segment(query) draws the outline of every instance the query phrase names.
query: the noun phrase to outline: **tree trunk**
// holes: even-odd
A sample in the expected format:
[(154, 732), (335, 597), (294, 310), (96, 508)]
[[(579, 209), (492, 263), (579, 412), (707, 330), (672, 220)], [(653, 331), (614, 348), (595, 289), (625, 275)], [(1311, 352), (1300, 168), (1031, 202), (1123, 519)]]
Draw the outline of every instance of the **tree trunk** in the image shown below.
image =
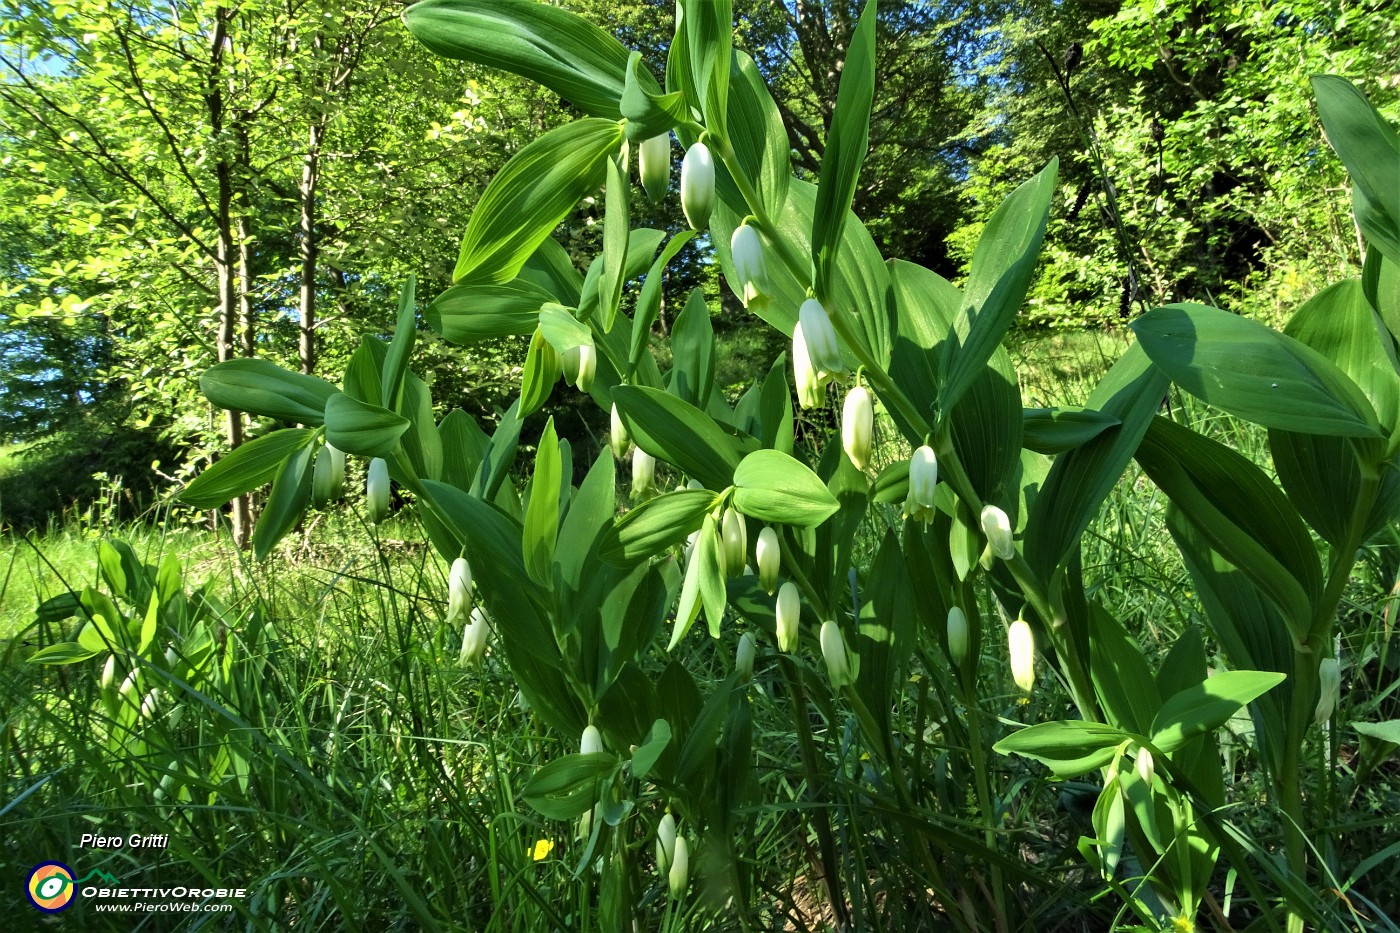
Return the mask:
[(299, 188), (300, 196), (300, 238), (301, 284), (299, 311), (300, 332), (299, 349), (301, 372), (311, 374), (314, 370), (316, 359), (315, 335), (316, 315), (316, 278), (319, 249), (316, 228), (316, 194), (319, 177), (319, 160), (326, 123), (324, 118), (312, 119), (309, 128), (307, 145)]
[[(217, 235), (215, 266), (217, 285), (219, 326), (217, 344), (218, 359), (221, 363), (234, 358), (241, 316), (238, 295), (232, 206), (234, 190), (233, 167), (227, 155), (221, 154), (215, 166), (217, 189), (215, 220)], [(226, 7), (216, 10), (205, 98), (212, 139), (218, 141), (225, 130), (225, 106), (222, 68), (228, 24), (234, 13)], [(236, 547), (247, 548), (251, 529), (249, 498), (245, 495), (232, 500), (232, 534)], [(230, 451), (238, 447), (243, 441), (242, 412), (228, 411), (225, 417), (226, 440)]]

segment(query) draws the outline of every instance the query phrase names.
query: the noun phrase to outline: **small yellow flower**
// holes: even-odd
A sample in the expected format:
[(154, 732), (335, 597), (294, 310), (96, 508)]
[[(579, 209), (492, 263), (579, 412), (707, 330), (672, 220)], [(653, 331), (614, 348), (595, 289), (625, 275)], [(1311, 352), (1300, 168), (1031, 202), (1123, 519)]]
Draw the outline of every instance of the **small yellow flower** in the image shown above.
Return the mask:
[(544, 839), (539, 839), (533, 845), (530, 851), (532, 860), (537, 862), (545, 859), (551, 854), (556, 844), (552, 840)]

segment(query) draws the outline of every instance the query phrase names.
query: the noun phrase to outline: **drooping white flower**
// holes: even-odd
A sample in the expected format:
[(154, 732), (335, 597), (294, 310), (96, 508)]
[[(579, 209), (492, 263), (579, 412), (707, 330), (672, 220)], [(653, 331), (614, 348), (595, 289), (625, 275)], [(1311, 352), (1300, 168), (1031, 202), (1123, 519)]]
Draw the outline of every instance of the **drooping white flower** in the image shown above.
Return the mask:
[(938, 478), (938, 465), (936, 456), (931, 446), (925, 445), (914, 451), (909, 464), (909, 487), (903, 510), (905, 517), (920, 520), (927, 523), (933, 520), (935, 513), (936, 489)]
[(390, 480), (387, 463), (383, 458), (373, 458), (369, 465), (366, 483), (366, 504), (370, 521), (375, 524), (383, 522), (389, 514), (390, 496)]
[(727, 575), (734, 576), (741, 574), (746, 562), (747, 548), (747, 533), (744, 516), (730, 506), (723, 513), (721, 524), (721, 535), (724, 570)]
[(715, 203), (715, 167), (711, 153), (704, 143), (697, 142), (688, 149), (682, 162), (680, 189), (682, 209), (688, 223), (693, 229), (701, 230), (706, 227)]
[(947, 619), (947, 641), (950, 656), (955, 666), (961, 667), (966, 659), (969, 645), (969, 630), (967, 616), (959, 606), (953, 606), (948, 610)]
[(800, 598), (798, 590), (794, 583), (787, 581), (779, 588), (776, 600), (776, 632), (779, 649), (786, 653), (792, 652), (797, 646), (800, 616)]
[(981, 526), (993, 553), (1002, 560), (1012, 560), (1015, 556), (1015, 547), (1012, 528), (1007, 513), (995, 505), (985, 505), (981, 513)]
[(816, 369), (830, 373), (844, 372), (846, 367), (841, 352), (839, 337), (827, 311), (817, 299), (806, 299), (799, 308), (799, 321), (811, 360)]
[(825, 385), (813, 363), (800, 321), (794, 326), (792, 354), (795, 380), (799, 402), (802, 408), (811, 409), (822, 405), (825, 400)]
[(472, 605), (471, 589), (472, 583), (472, 571), (466, 558), (460, 556), (453, 560), (449, 573), (449, 584), (447, 622), (449, 626), (455, 626), (463, 623), (471, 611)]
[(753, 300), (768, 291), (767, 268), (762, 243), (757, 230), (749, 224), (744, 224), (736, 228), (731, 238), (730, 250), (737, 281), (732, 284), (744, 307), (748, 307)]
[(1031, 692), (1035, 682), (1035, 657), (1034, 636), (1027, 622), (1019, 618), (1009, 626), (1008, 637), (1010, 664), (1013, 680), (1019, 689), (1028, 696)]
[(823, 622), (819, 632), (819, 642), (822, 653), (833, 688), (838, 688), (854, 682), (855, 678), (854, 666), (850, 651), (839, 627), (834, 620), (828, 619)]
[(760, 532), (756, 543), (755, 552), (760, 583), (770, 595), (776, 590), (781, 566), (781, 549), (776, 531), (770, 526), (765, 526)]
[(668, 874), (668, 885), (671, 896), (678, 899), (684, 894), (688, 884), (688, 843), (684, 835), (678, 835), (675, 840), (673, 853)]
[(868, 466), (872, 443), (874, 417), (872, 400), (869, 392), (864, 386), (856, 385), (848, 392), (843, 405), (842, 432), (843, 449), (850, 460), (858, 469), (864, 471)]
[(752, 680), (756, 649), (756, 643), (752, 635), (746, 632), (740, 638), (736, 650), (735, 669), (739, 676), (741, 682), (747, 683)]
[(590, 344), (572, 347), (564, 353), (562, 360), (562, 369), (566, 382), (577, 387), (581, 391), (586, 392), (590, 390), (596, 371), (596, 348)]
[(469, 620), (463, 628), (463, 637), (458, 662), (461, 667), (470, 667), (480, 662), (485, 653), (490, 629), (488, 620), (480, 607), (476, 607), (470, 610)]
[(580, 753), (585, 755), (603, 752), (603, 744), (601, 735), (596, 726), (589, 724), (583, 731), (580, 742)]
[(632, 444), (632, 438), (620, 416), (617, 406), (614, 403), (611, 407), (610, 422), (610, 444), (613, 455), (618, 461), (622, 460), (627, 456)]
[(638, 447), (633, 449), (632, 460), (632, 493), (634, 497), (644, 495), (654, 489), (655, 479), (655, 458)]
[(1321, 661), (1319, 667), (1319, 679), (1320, 693), (1314, 716), (1315, 722), (1320, 726), (1325, 725), (1333, 717), (1340, 694), (1340, 668), (1337, 658), (1326, 658)]

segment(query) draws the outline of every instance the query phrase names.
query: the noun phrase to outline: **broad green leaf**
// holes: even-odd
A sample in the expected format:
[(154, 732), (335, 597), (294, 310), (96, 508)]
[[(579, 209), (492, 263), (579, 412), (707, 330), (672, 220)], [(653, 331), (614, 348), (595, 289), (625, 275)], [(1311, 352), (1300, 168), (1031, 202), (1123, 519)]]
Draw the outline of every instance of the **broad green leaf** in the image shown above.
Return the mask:
[(639, 780), (644, 780), (669, 744), (672, 738), (670, 728), (665, 719), (656, 719), (643, 741), (632, 754), (632, 763), (631, 772), (633, 777)]
[(622, 293), (629, 246), (630, 217), (629, 212), (629, 184), (626, 165), (619, 166), (617, 159), (608, 159), (606, 165), (607, 181), (606, 185), (601, 278), (599, 282), (599, 299), (603, 330), (610, 331), (616, 318)]
[(547, 237), (526, 262), (512, 284), (533, 286), (550, 296), (542, 300), (553, 300), (565, 306), (572, 307), (579, 305), (583, 281), (567, 252), (553, 237)]
[(216, 509), (237, 496), (264, 485), (273, 479), (282, 463), (292, 452), (309, 443), (315, 433), (313, 428), (278, 430), (244, 443), (219, 459), (191, 482), (179, 495), (180, 500), (197, 509)]
[(409, 420), (409, 428), (400, 439), (409, 463), (418, 479), (441, 479), (444, 458), (443, 443), (436, 424), (430, 388), (426, 383), (412, 372), (407, 372), (403, 380), (398, 407), (399, 412)]
[(1117, 417), (1088, 409), (1026, 408), (1023, 414), (1023, 445), (1028, 449), (1047, 454), (1058, 454), (1081, 446), (1097, 437), (1109, 428), (1122, 424)]
[(667, 549), (685, 541), (689, 535), (699, 529), (703, 519), (719, 502), (719, 494), (708, 490), (678, 490), (646, 501), (623, 516), (604, 534), (599, 544), (599, 557), (617, 566), (629, 566), (661, 554)]
[(1046, 168), (1016, 189), (993, 213), (979, 239), (971, 264), (961, 312), (954, 322), (954, 339), (945, 341), (941, 369), (945, 376), (938, 403), (945, 412), (951, 409), (971, 385), (998, 346), (1016, 316), (1030, 286), (1048, 219), (1050, 203), (1054, 195), (1058, 163), (1054, 158)]
[(388, 349), (385, 343), (377, 337), (364, 336), (353, 354), (342, 378), (343, 391), (348, 395), (362, 402), (379, 405), (382, 395), (382, 369), (388, 354)]
[(107, 649), (94, 650), (73, 642), (62, 642), (50, 645), (35, 652), (28, 657), (29, 663), (56, 665), (63, 665), (75, 663), (87, 660), (101, 653)]
[(695, 231), (687, 230), (674, 235), (651, 265), (636, 303), (635, 316), (632, 328), (629, 355), (629, 373), (635, 370), (646, 350), (651, 328), (660, 308), (665, 270), (669, 264), (694, 235)]
[(757, 415), (757, 434), (762, 446), (790, 454), (794, 444), (794, 417), (792, 407), (792, 395), (787, 379), (787, 355), (781, 352), (771, 366), (759, 392)]
[(425, 318), (429, 326), (449, 342), (464, 346), (471, 346), (483, 340), (531, 333), (537, 325), (540, 307), (556, 298), (549, 292), (522, 277), (504, 284), (464, 283), (453, 285), (444, 291), (427, 306)]
[(1393, 745), (1400, 745), (1400, 720), (1390, 720), (1381, 722), (1350, 722), (1351, 727), (1360, 734), (1368, 736)]
[(387, 458), (391, 457), (400, 438), (409, 427), (409, 421), (400, 415), (379, 406), (358, 401), (343, 393), (337, 393), (328, 400), (325, 409), (325, 431), (328, 442), (344, 452), (358, 456)]
[(837, 253), (868, 147), (870, 121), (875, 79), (876, 0), (866, 0), (842, 67), (836, 102), (823, 155), (815, 208), (812, 218), (811, 253), (815, 272), (814, 288), (817, 299), (831, 306)]
[(1217, 674), (1168, 698), (1153, 721), (1151, 742), (1159, 751), (1173, 752), (1191, 737), (1216, 730), (1244, 706), (1284, 681), (1286, 676), (1282, 673), (1253, 671), (1226, 671)]
[(1162, 702), (1144, 653), (1118, 619), (1096, 602), (1089, 605), (1090, 637), (1090, 673), (1096, 696), (1112, 725), (1136, 733), (1147, 732)]
[(740, 461), (738, 443), (722, 430), (708, 415), (691, 405), (663, 391), (639, 386), (617, 386), (611, 394), (622, 419), (637, 445), (653, 456), (673, 464), (689, 476), (698, 479), (711, 489), (722, 489), (728, 486)]
[(560, 480), (561, 474), (560, 447), (551, 416), (538, 445), (529, 501), (526, 509), (522, 542), (524, 566), (532, 580), (544, 587), (552, 586), (553, 557), (559, 524)]
[(1392, 262), (1400, 263), (1400, 157), (1400, 138), (1357, 88), (1344, 78), (1330, 75), (1312, 77), (1312, 85), (1327, 136), (1354, 182), (1357, 222), (1368, 241), (1386, 254)]
[(469, 490), (477, 468), (489, 448), (490, 440), (471, 416), (461, 409), (454, 409), (444, 416), (437, 429), (443, 446), (443, 461), (442, 480), (464, 491)]
[(803, 463), (777, 450), (761, 449), (748, 454), (733, 473), (734, 505), (744, 515), (766, 522), (810, 527), (820, 525), (840, 508), (837, 499), (815, 473)]
[[(896, 321), (892, 342), (890, 373), (905, 393), (922, 412), (932, 413), (938, 396), (940, 348), (949, 335), (962, 302), (962, 292), (941, 276), (919, 265), (902, 260), (890, 262), (890, 277)], [(912, 425), (900, 425), (907, 435), (917, 434)]]
[(1138, 450), (1136, 458), (1144, 470), (1205, 539), (1279, 605), (1300, 643), (1305, 637), (1312, 619), (1312, 606), (1322, 591), (1322, 576), (1313, 542), (1295, 508), (1277, 486), (1250, 460), (1219, 443), (1160, 417), (1154, 419)]
[(1084, 721), (1056, 721), (1034, 725), (1016, 732), (995, 743), (992, 749), (1003, 754), (1014, 754), (1040, 761), (1051, 769), (1052, 774), (1060, 779), (1079, 776), (1109, 764), (1118, 753), (1118, 746), (1131, 738), (1131, 734), (1107, 725)]
[(606, 164), (622, 141), (622, 128), (614, 121), (587, 117), (555, 129), (534, 140), (514, 155), (490, 182), (474, 210), (465, 231), (453, 277), (455, 282), (506, 284), (515, 278), (532, 254), (583, 197), (596, 190), (603, 183)]
[(718, 523), (712, 513), (703, 519), (695, 554), (696, 562), (700, 568), (699, 589), (710, 636), (717, 639), (720, 635), (722, 623), (727, 603), (725, 580)]
[(708, 127), (720, 133), (725, 134), (733, 27), (732, 0), (681, 0), (683, 28), (687, 45), (687, 61), (690, 67), (691, 85), (699, 96), (691, 100), (691, 104), (701, 109)]
[(706, 408), (713, 388), (715, 343), (709, 308), (701, 288), (694, 288), (672, 326), (671, 341), (673, 363), (668, 388), (669, 392), (702, 410)]
[(265, 559), (278, 542), (297, 525), (310, 499), (312, 472), (312, 447), (308, 445), (293, 453), (287, 458), (274, 478), (271, 492), (254, 528), (252, 539), (255, 558), (259, 560)]
[(615, 120), (620, 116), (619, 103), (624, 89), (628, 52), (615, 38), (574, 13), (532, 0), (420, 0), (404, 12), (404, 23), (418, 40), (439, 55), (507, 71), (533, 80), (561, 95), (592, 116)]
[(633, 51), (629, 59), (624, 90), (620, 102), (621, 115), (627, 120), (626, 133), (630, 140), (639, 141), (668, 132), (679, 123), (691, 119), (682, 91), (664, 93), (643, 62), (641, 53)]
[(1386, 433), (1395, 429), (1400, 410), (1400, 372), (1397, 372), (1395, 351), (1384, 324), (1368, 300), (1360, 279), (1350, 279), (1325, 289), (1302, 306), (1289, 320), (1284, 333), (1323, 355), (1336, 365), (1365, 395)]
[[(598, 568), (603, 536), (612, 529), (616, 510), (616, 464), (610, 453), (605, 449), (596, 459), (578, 490), (571, 498), (555, 544), (554, 555), (559, 574), (558, 578), (569, 591), (577, 592), (583, 585), (585, 575), (594, 573)], [(565, 495), (565, 485), (571, 477), (561, 466), (560, 495)]]
[(528, 804), (547, 819), (566, 820), (574, 819), (589, 811), (601, 796), (605, 782), (617, 769), (619, 762), (613, 755), (604, 753), (566, 755), (543, 766), (528, 781), (522, 791), (522, 795)]
[(217, 407), (312, 426), (321, 424), (326, 401), (338, 391), (332, 384), (316, 377), (291, 372), (263, 359), (235, 359), (211, 366), (200, 378), (201, 390), (209, 401)]
[(521, 403), (517, 399), (502, 417), (477, 468), (471, 492), (474, 497), (486, 500), (493, 500), (508, 475), (517, 450), (522, 420)]
[(395, 409), (417, 332), (416, 311), (416, 277), (410, 273), (401, 291), (394, 335), (386, 353), (381, 376), (381, 397), (378, 403), (387, 409)]
[(952, 410), (944, 413), (954, 448), (978, 496), (985, 501), (1016, 500), (1007, 493), (1020, 460), (1022, 444), (1022, 401), (1016, 372), (1006, 351), (997, 345), (983, 368)]
[[(784, 211), (791, 174), (791, 149), (782, 117), (762, 75), (751, 57), (736, 49), (731, 67), (729, 104), (726, 128), (737, 165), (754, 188), (761, 206), (770, 217), (780, 217)], [(743, 198), (728, 171), (721, 167), (717, 172), (717, 191), (721, 199), (735, 205), (743, 205)], [(732, 228), (715, 242), (725, 257)], [(726, 274), (731, 274), (732, 268), (725, 266)], [(744, 209), (741, 216), (753, 211)]]
[(1154, 367), (1139, 347), (1133, 346), (1125, 353), (1090, 395), (1085, 406), (1120, 420), (1121, 425), (1107, 429), (1092, 440), (1057, 457), (1030, 509), (1024, 540), (1024, 554), (1039, 578), (1047, 581), (1068, 556), (1077, 551), (1078, 542), (1132, 458), (1169, 386), (1166, 376)]
[(1177, 385), (1206, 402), (1246, 420), (1268, 427), (1304, 433), (1352, 437), (1378, 437), (1380, 433), (1375, 413), (1361, 390), (1332, 362), (1313, 349), (1258, 322), (1199, 304), (1177, 304), (1150, 311), (1131, 325), (1146, 353)]
[(561, 355), (573, 348), (593, 345), (592, 332), (588, 325), (578, 320), (569, 309), (554, 303), (548, 303), (541, 308), (539, 314), (539, 328), (544, 338), (556, 352)]

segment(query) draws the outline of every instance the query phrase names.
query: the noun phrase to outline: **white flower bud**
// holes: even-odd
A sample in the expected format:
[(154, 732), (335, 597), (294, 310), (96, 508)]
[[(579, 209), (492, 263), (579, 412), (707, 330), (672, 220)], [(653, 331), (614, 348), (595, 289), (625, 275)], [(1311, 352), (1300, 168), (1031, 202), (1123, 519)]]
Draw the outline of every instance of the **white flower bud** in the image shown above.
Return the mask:
[(835, 621), (828, 619), (822, 623), (819, 634), (819, 643), (832, 686), (837, 689), (855, 681), (855, 671), (852, 657), (843, 635)]
[(1321, 661), (1319, 667), (1319, 679), (1320, 693), (1314, 716), (1315, 722), (1322, 727), (1331, 720), (1340, 696), (1340, 672), (1339, 663), (1336, 658), (1326, 658)]
[(675, 820), (672, 814), (666, 813), (659, 822), (657, 830), (656, 849), (656, 859), (659, 871), (664, 874), (668, 872), (673, 861), (677, 836), (677, 829)]
[(725, 573), (730, 576), (736, 576), (741, 573), (746, 562), (747, 548), (747, 532), (744, 517), (731, 507), (724, 511), (721, 524), (722, 553)]
[(1012, 560), (1015, 556), (1015, 547), (1012, 528), (1007, 514), (997, 506), (985, 505), (981, 513), (981, 526), (993, 553), (1002, 560)]
[(873, 427), (873, 405), (870, 393), (864, 386), (856, 385), (848, 392), (843, 407), (842, 432), (843, 449), (850, 460), (858, 469), (864, 471), (868, 466), (872, 443)]
[(1022, 692), (1029, 695), (1035, 683), (1035, 651), (1033, 634), (1028, 624), (1022, 619), (1018, 618), (1009, 628), (1008, 637), (1010, 664), (1013, 680)]
[(1145, 785), (1150, 786), (1155, 773), (1155, 763), (1151, 753), (1147, 748), (1138, 747), (1136, 762), (1136, 772)]
[(390, 480), (386, 461), (381, 458), (373, 458), (369, 465), (366, 484), (366, 503), (370, 521), (375, 524), (381, 523), (388, 517), (390, 502)]
[(800, 616), (800, 597), (797, 587), (789, 580), (779, 588), (776, 600), (776, 632), (779, 649), (787, 654), (791, 652), (797, 647)]
[(449, 573), (449, 584), (447, 624), (451, 626), (462, 624), (471, 611), (472, 605), (471, 589), (472, 583), (472, 572), (469, 564), (465, 557), (458, 557), (453, 561)]
[(144, 696), (139, 709), (139, 718), (148, 721), (154, 718), (157, 708), (157, 704), (159, 697), (159, 688), (153, 688)]
[(931, 447), (924, 445), (914, 451), (909, 464), (909, 487), (903, 511), (907, 518), (918, 519), (928, 524), (935, 516), (935, 499), (938, 476), (938, 465), (936, 455)]
[(646, 494), (654, 488), (655, 472), (655, 458), (638, 447), (633, 450), (632, 461), (632, 493), (635, 498)]
[(736, 651), (735, 664), (735, 669), (739, 676), (741, 682), (747, 683), (752, 680), (756, 649), (756, 644), (752, 635), (746, 632), (740, 637)]
[(562, 369), (566, 382), (577, 387), (580, 391), (588, 392), (593, 382), (596, 371), (596, 349), (592, 344), (573, 347), (566, 351), (562, 358)]
[(463, 637), (458, 662), (461, 667), (471, 667), (478, 663), (484, 656), (489, 634), (489, 622), (479, 606), (470, 610), (469, 620), (463, 629)]
[(625, 458), (632, 446), (631, 436), (621, 418), (616, 403), (611, 406), (610, 427), (610, 444), (614, 457), (619, 461)]
[(762, 244), (758, 233), (752, 225), (744, 224), (736, 228), (731, 238), (730, 248), (736, 279), (732, 286), (744, 306), (748, 307), (754, 299), (767, 292), (768, 284), (766, 265)]
[(685, 837), (678, 835), (675, 840), (673, 853), (668, 874), (668, 884), (670, 893), (673, 898), (679, 899), (685, 892), (688, 882), (688, 844)]
[(706, 227), (715, 203), (715, 167), (710, 151), (704, 143), (697, 142), (686, 152), (682, 163), (680, 189), (682, 209), (690, 226), (699, 231)]
[(819, 406), (825, 402), (825, 386), (812, 362), (807, 343), (802, 330), (802, 325), (800, 321), (794, 326), (792, 355), (795, 380), (800, 405), (805, 409), (811, 409)]
[(947, 643), (950, 656), (955, 666), (962, 667), (968, 653), (969, 632), (968, 621), (965, 613), (960, 607), (954, 606), (949, 609), (947, 616)]
[(603, 744), (601, 735), (596, 726), (589, 724), (582, 733), (580, 744), (580, 753), (585, 755), (603, 752)]
[(639, 173), (643, 187), (652, 202), (660, 202), (665, 196), (669, 186), (669, 175), (671, 164), (670, 133), (664, 133), (642, 141), (639, 147)]
[(767, 593), (772, 594), (776, 590), (781, 566), (781, 549), (776, 531), (771, 526), (765, 526), (760, 532), (756, 543), (755, 552), (760, 583)]
[(846, 367), (841, 352), (839, 338), (826, 310), (817, 299), (806, 299), (799, 308), (799, 321), (811, 360), (816, 369), (830, 373), (844, 372)]
[(116, 657), (115, 653), (109, 653), (100, 678), (100, 688), (104, 691), (111, 690), (115, 681), (116, 661)]

